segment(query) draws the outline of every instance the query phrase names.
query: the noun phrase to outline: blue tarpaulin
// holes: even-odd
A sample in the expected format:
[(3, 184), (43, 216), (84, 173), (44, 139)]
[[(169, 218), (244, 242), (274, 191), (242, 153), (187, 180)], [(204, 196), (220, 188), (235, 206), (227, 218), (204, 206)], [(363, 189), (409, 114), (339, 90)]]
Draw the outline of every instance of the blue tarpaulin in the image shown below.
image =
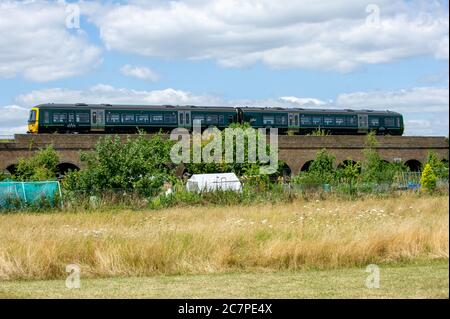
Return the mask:
[(58, 197), (61, 199), (61, 191), (59, 181), (28, 182), (2, 181), (4, 182), (0, 182), (0, 208), (7, 209), (24, 207), (29, 206), (39, 206), (45, 203), (49, 204), (52, 206), (57, 205)]

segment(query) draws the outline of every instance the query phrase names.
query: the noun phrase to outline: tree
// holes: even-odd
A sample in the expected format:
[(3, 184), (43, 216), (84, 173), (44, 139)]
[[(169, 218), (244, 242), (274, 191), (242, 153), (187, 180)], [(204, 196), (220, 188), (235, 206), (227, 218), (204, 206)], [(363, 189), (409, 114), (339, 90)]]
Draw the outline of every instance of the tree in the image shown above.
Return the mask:
[(440, 160), (439, 159), (437, 154), (433, 151), (429, 151), (428, 153), (427, 160), (426, 164), (429, 164), (438, 179), (448, 179), (449, 175), (448, 167)]
[(173, 141), (165, 139), (159, 134), (154, 136), (149, 139), (141, 132), (134, 138), (127, 137), (123, 142), (119, 136), (112, 137), (108, 136), (104, 137), (99, 140), (93, 152), (81, 154), (80, 158), (85, 164), (85, 168), (79, 171), (68, 173), (63, 181), (64, 188), (70, 190), (87, 192), (92, 191), (112, 190), (116, 189), (127, 190), (136, 190), (145, 195), (154, 195), (158, 193), (164, 182), (173, 178), (173, 174), (174, 168), (171, 164), (170, 155), (170, 151)]
[(347, 161), (347, 162), (342, 168), (338, 169), (337, 174), (338, 178), (343, 182), (350, 185), (351, 186), (356, 182), (359, 177), (361, 173), (361, 165), (359, 162)]
[(336, 170), (334, 169), (334, 165), (335, 157), (324, 148), (317, 153), (315, 158), (309, 167), (308, 171), (304, 172), (300, 172), (298, 176), (293, 179), (293, 182), (297, 184), (312, 185), (327, 184), (331, 184), (335, 182), (336, 178)]
[(52, 180), (56, 179), (57, 167), (59, 160), (58, 156), (52, 145), (47, 147), (47, 148), (39, 150), (36, 155), (28, 159), (24, 158), (20, 159), (15, 173), (13, 178), (20, 181), (39, 181)]
[[(255, 176), (260, 174), (260, 167), (267, 165), (261, 162), (257, 149), (250, 149), (249, 135), (254, 135), (256, 146), (260, 140), (267, 137), (259, 134), (257, 130), (251, 127), (249, 123), (238, 124), (240, 123), (234, 123), (229, 126), (230, 130), (240, 131), (243, 135), (243, 161), (241, 162), (237, 161), (237, 136), (232, 142), (227, 144), (226, 137), (223, 130), (221, 136), (221, 141), (218, 141), (219, 145), (221, 142), (221, 154), (218, 154), (218, 161), (216, 160), (209, 162), (204, 161), (204, 159), (199, 163), (194, 163), (194, 161), (185, 164), (187, 171), (193, 174), (218, 173), (233, 172), (238, 176)], [(202, 155), (213, 139), (211, 136), (211, 139), (201, 141), (201, 149)], [(234, 160), (230, 162), (226, 160), (226, 148), (228, 146), (234, 156)], [(269, 143), (267, 144), (265, 150), (267, 154), (272, 154)], [(256, 161), (251, 160), (250, 153), (256, 154)], [(276, 174), (281, 174), (280, 167), (284, 164), (279, 161), (278, 166), (279, 170)], [(193, 149), (193, 145), (191, 146), (190, 152), (192, 160)]]
[(421, 176), (421, 186), (422, 190), (429, 191), (429, 192), (433, 191), (436, 187), (436, 181), (437, 179), (435, 174), (430, 164), (428, 162), (425, 166)]
[(314, 175), (319, 180), (323, 183), (332, 183), (335, 178), (335, 172), (334, 165), (335, 157), (329, 152), (325, 149), (321, 149), (316, 155), (316, 157), (309, 167), (308, 173)]
[(396, 174), (399, 172), (408, 170), (404, 164), (400, 163), (390, 163), (383, 160), (379, 154), (376, 148), (379, 144), (376, 138), (375, 134), (372, 130), (367, 136), (365, 142), (365, 148), (363, 151), (364, 158), (361, 164), (361, 180), (365, 182), (374, 183), (392, 183)]

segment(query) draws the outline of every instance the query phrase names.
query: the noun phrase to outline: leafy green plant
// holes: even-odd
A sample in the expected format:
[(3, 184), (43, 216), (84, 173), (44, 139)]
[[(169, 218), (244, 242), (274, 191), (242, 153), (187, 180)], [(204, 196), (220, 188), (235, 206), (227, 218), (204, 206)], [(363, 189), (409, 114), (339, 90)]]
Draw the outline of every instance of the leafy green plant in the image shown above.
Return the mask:
[[(247, 134), (243, 135), (244, 146), (243, 151), (243, 163), (236, 162), (236, 156), (237, 150), (236, 139), (234, 138), (232, 143), (234, 160), (231, 162), (227, 163), (225, 149), (226, 144), (225, 133), (221, 135), (222, 154), (218, 155), (221, 159), (219, 162), (215, 161), (208, 163), (202, 160), (200, 163), (194, 163), (194, 161), (185, 164), (187, 171), (192, 174), (220, 173), (229, 172), (233, 172), (238, 176), (244, 176), (255, 175), (254, 172), (258, 172), (259, 176), (260, 167), (264, 165), (257, 156), (256, 163), (249, 160), (249, 155), (250, 151), (249, 146), (249, 139)], [(229, 129), (240, 129), (243, 131), (249, 131), (254, 133), (256, 137), (256, 144), (261, 139), (266, 137), (258, 135), (258, 130), (252, 128), (249, 123), (238, 124), (240, 123), (234, 123), (229, 126)], [(202, 153), (204, 152), (205, 148), (212, 140), (203, 140), (201, 147)], [(270, 145), (266, 144), (266, 154), (271, 154)], [(193, 146), (191, 146), (191, 157), (193, 153)]]
[(429, 164), (438, 179), (448, 179), (449, 177), (449, 172), (448, 163), (447, 161), (447, 166), (443, 161), (439, 160), (438, 155), (433, 151), (429, 151), (428, 153), (427, 160), (426, 164)]
[(5, 180), (9, 178), (9, 177), (5, 172), (1, 171), (0, 172), (0, 182)]
[(16, 171), (13, 177), (15, 180), (24, 181), (39, 181), (52, 180), (56, 179), (57, 166), (59, 162), (59, 159), (57, 154), (52, 145), (47, 147), (47, 148), (39, 150), (33, 157), (29, 158), (21, 158), (18, 163)]
[(165, 181), (173, 179), (174, 168), (171, 164), (170, 155), (170, 149), (173, 144), (171, 140), (164, 139), (161, 134), (157, 134), (148, 139), (142, 132), (133, 138), (129, 136), (123, 142), (119, 136), (112, 137), (108, 136), (104, 137), (99, 140), (93, 152), (81, 154), (81, 159), (85, 164), (85, 168), (79, 171), (68, 173), (63, 181), (63, 187), (67, 190), (84, 192), (119, 189), (123, 190), (138, 189), (143, 195), (152, 196), (156, 195)]
[(319, 126), (319, 128), (308, 134), (306, 135), (311, 136), (329, 136), (330, 134), (330, 132), (324, 129), (321, 129)]
[(425, 166), (421, 176), (421, 186), (422, 190), (431, 192), (431, 191), (435, 190), (437, 178), (430, 164), (428, 162)]

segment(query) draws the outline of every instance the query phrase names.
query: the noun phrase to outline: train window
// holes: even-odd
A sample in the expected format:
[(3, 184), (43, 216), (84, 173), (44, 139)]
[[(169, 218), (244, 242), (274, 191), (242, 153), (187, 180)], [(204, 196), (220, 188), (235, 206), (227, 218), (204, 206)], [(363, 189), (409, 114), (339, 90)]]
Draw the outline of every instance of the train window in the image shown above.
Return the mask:
[(276, 117), (275, 118), (275, 124), (280, 125), (286, 125), (286, 117), (284, 116), (278, 116)]
[(322, 124), (322, 117), (317, 116), (313, 116), (312, 121), (314, 125), (318, 125)]
[(68, 119), (70, 123), (71, 121), (72, 123), (76, 120), (75, 119), (74, 113), (69, 113)]
[(76, 113), (76, 122), (79, 123), (89, 123), (89, 117), (90, 117), (89, 113)]
[(394, 126), (394, 118), (390, 117), (386, 117), (384, 120), (384, 125), (387, 126)]
[(184, 114), (185, 113), (181, 112), (179, 114), (179, 119), (180, 125), (183, 125), (184, 123)]
[(201, 123), (204, 122), (204, 116), (202, 115), (194, 115), (193, 114), (192, 119), (194, 123), (194, 124), (199, 125), (203, 124)]
[(66, 122), (67, 118), (67, 114), (65, 113), (53, 113), (53, 123), (62, 123)]
[(219, 124), (224, 124), (224, 116), (223, 115), (219, 115)]
[(293, 115), (291, 114), (289, 114), (289, 126), (293, 126)]
[(369, 125), (372, 126), (377, 126), (378, 128), (379, 124), (379, 118), (370, 118), (369, 121)]
[(119, 123), (120, 121), (120, 115), (116, 113), (108, 113), (107, 116), (107, 121), (111, 123)]
[[(229, 115), (228, 117), (228, 121), (229, 123), (233, 123), (234, 122), (234, 118), (233, 115)], [(250, 122), (252, 122), (252, 119), (250, 119)]]
[(186, 113), (185, 116), (186, 114), (186, 124), (188, 124), (189, 126), (190, 122), (190, 113)]
[(206, 123), (209, 124), (214, 124), (218, 123), (218, 115), (207, 115), (206, 118)]
[(324, 124), (327, 125), (334, 125), (334, 117), (329, 116), (325, 116), (324, 119)]
[(174, 124), (176, 123), (176, 114), (165, 114), (164, 117), (164, 121), (165, 123)]
[(311, 125), (312, 122), (311, 117), (307, 116), (301, 116), (301, 125)]
[(153, 115), (152, 117), (152, 121), (155, 122), (162, 122), (163, 120), (163, 115)]
[(29, 123), (35, 123), (36, 121), (36, 111), (34, 110), (33, 109), (30, 113), (29, 119)]
[(335, 120), (336, 125), (339, 126), (344, 126), (345, 124), (345, 119), (342, 117), (336, 117)]
[(149, 121), (149, 116), (146, 114), (140, 114), (136, 115), (136, 122), (141, 123), (148, 123)]
[(131, 123), (135, 121), (135, 119), (134, 114), (122, 114), (122, 122), (127, 123)]
[(298, 126), (299, 124), (299, 118), (298, 114), (295, 114), (294, 117), (294, 126)]
[(273, 125), (274, 123), (274, 116), (263, 116), (263, 124), (266, 125)]
[(49, 117), (49, 113), (50, 112), (46, 111), (44, 113), (44, 121), (45, 123), (49, 123), (50, 122)]
[(349, 117), (348, 120), (348, 125), (352, 126), (356, 126), (357, 124), (357, 117), (355, 116), (351, 116), (353, 117)]
[(396, 119), (396, 126), (399, 127), (400, 127), (400, 119), (398, 116)]

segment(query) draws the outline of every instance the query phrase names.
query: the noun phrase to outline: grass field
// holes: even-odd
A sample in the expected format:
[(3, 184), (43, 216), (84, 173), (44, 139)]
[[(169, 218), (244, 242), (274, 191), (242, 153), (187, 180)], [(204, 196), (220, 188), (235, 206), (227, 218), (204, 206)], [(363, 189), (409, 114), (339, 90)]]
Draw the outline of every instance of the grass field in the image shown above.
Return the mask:
[[(295, 278), (303, 278), (309, 283), (304, 287), (284, 292), (290, 296), (353, 296), (366, 297), (366, 292), (359, 287), (361, 271), (369, 264), (389, 267), (386, 274), (400, 280), (391, 282), (389, 290), (379, 290), (380, 298), (394, 295), (415, 297), (448, 296), (448, 288), (443, 290), (442, 283), (448, 282), (449, 206), (447, 196), (427, 196), (410, 194), (398, 197), (350, 200), (334, 199), (306, 201), (298, 199), (292, 203), (270, 205), (218, 207), (175, 208), (153, 211), (112, 211), (49, 213), (21, 213), (0, 215), (0, 276), (2, 293), (6, 296), (48, 296), (62, 296), (68, 292), (59, 288), (67, 276), (66, 267), (69, 263), (79, 265), (85, 288), (85, 296), (123, 296), (128, 289), (135, 290), (136, 296), (165, 296), (167, 289), (175, 291), (169, 297), (193, 295), (216, 296), (212, 291), (182, 290), (189, 286), (202, 288), (202, 283), (210, 285), (214, 291), (233, 294), (223, 282), (248, 282), (248, 288), (235, 292), (240, 296), (248, 295), (252, 285), (261, 285), (255, 296), (270, 294), (281, 297), (284, 285)], [(354, 285), (347, 294), (338, 288), (328, 288), (324, 286), (327, 276)], [(410, 286), (401, 287), (417, 271), (418, 279)], [(264, 291), (266, 285), (272, 285), (272, 290)]]
[(368, 275), (363, 268), (357, 268), (333, 270), (325, 270), (291, 271), (259, 273), (237, 273), (198, 275), (138, 277), (120, 278), (87, 279), (81, 278), (80, 289), (66, 289), (65, 280), (0, 282), (0, 298), (449, 298), (448, 262), (436, 261), (393, 266), (380, 266), (380, 288), (366, 288), (365, 281)]

